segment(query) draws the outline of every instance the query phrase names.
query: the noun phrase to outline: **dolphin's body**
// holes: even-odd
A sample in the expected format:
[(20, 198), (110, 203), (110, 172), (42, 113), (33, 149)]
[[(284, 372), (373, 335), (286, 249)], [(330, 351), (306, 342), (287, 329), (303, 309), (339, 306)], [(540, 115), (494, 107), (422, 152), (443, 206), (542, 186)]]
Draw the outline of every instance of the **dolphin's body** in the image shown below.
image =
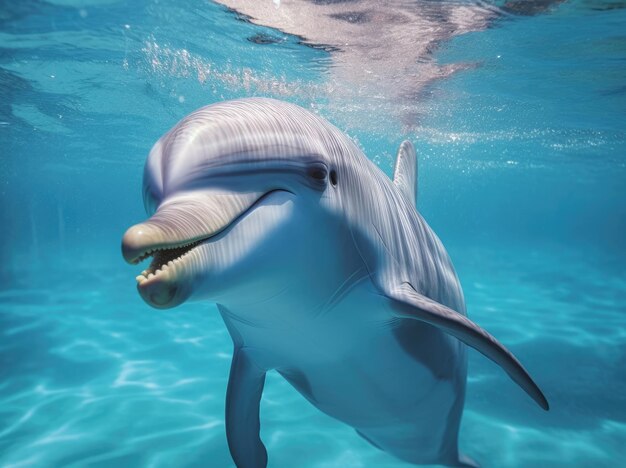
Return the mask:
[(127, 230), (123, 240), (123, 254), (131, 264), (154, 254), (151, 266), (138, 277), (140, 295), (150, 304), (160, 308), (173, 307), (192, 297), (215, 300), (235, 345), (227, 396), (226, 424), (229, 447), (237, 466), (266, 466), (267, 455), (259, 436), (259, 407), (266, 371), (275, 369), (318, 409), (354, 427), (363, 438), (382, 450), (408, 462), (471, 466), (472, 462), (458, 453), (457, 440), (464, 400), (467, 364), (465, 342), (498, 363), (545, 410), (548, 402), (518, 361), (486, 332), (466, 318), (462, 289), (443, 245), (415, 209), (416, 163), (413, 146), (406, 141), (400, 148), (393, 181), (368, 160), (349, 138), (323, 119), (295, 105), (268, 99), (248, 99), (226, 102), (202, 108), (182, 120), (156, 143), (149, 156), (144, 173), (144, 199), (150, 219)]

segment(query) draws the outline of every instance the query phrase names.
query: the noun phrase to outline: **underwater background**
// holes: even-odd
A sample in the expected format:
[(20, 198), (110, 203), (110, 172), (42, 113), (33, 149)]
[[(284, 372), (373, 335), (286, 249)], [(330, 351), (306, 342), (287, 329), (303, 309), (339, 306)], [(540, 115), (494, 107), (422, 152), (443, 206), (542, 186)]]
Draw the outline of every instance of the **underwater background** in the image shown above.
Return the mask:
[[(125, 265), (119, 249), (124, 229), (144, 219), (141, 192), (142, 166), (153, 143), (187, 113), (207, 104), (238, 97), (268, 96), (295, 102), (323, 116), (350, 135), (381, 169), (390, 175), (397, 148), (405, 137), (415, 142), (419, 160), (418, 208), (448, 249), (463, 285), (470, 318), (493, 334), (521, 360), (550, 400), (551, 412), (542, 412), (498, 367), (471, 349), (466, 404), (460, 435), (460, 449), (487, 467), (561, 466), (614, 467), (626, 464), (626, 1), (387, 1), (384, 14), (361, 12), (358, 1), (311, 0), (318, 12), (333, 7), (333, 37), (355, 37), (355, 43), (319, 43), (298, 30), (324, 33), (322, 17), (284, 27), (271, 17), (253, 17), (210, 1), (0, 0), (0, 467), (93, 466), (232, 466), (224, 430), (224, 403), (232, 343), (213, 303), (189, 303), (165, 312), (149, 308), (134, 290), (138, 268)], [(349, 428), (316, 410), (277, 374), (269, 373), (262, 402), (261, 421), (270, 467), (410, 467), (373, 447)], [(423, 13), (418, 33), (399, 20), (410, 9)], [(299, 2), (258, 0), (278, 15)]]

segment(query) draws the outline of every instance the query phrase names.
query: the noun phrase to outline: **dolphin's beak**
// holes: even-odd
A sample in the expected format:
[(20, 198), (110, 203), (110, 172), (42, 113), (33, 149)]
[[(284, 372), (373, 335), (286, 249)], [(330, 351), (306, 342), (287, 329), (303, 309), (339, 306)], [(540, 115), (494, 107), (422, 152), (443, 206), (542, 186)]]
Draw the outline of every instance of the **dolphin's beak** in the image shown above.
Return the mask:
[(122, 239), (122, 252), (125, 259), (128, 263), (135, 264), (146, 258), (155, 251), (180, 249), (215, 235), (231, 224), (265, 194), (256, 192), (244, 193), (238, 193), (215, 191), (202, 191), (179, 196), (165, 201), (158, 209), (154, 215), (144, 222), (133, 226), (127, 230)]
[(154, 256), (150, 266), (137, 277), (139, 293), (149, 305), (159, 308), (170, 308), (182, 303), (191, 294), (190, 281), (194, 274), (194, 262), (198, 260), (197, 256), (191, 255), (202, 242), (216, 235), (232, 224), (265, 195), (261, 192), (237, 193), (212, 190), (192, 192), (165, 200), (150, 219), (128, 229), (122, 238), (122, 252), (126, 261), (132, 264), (136, 264), (150, 256)]

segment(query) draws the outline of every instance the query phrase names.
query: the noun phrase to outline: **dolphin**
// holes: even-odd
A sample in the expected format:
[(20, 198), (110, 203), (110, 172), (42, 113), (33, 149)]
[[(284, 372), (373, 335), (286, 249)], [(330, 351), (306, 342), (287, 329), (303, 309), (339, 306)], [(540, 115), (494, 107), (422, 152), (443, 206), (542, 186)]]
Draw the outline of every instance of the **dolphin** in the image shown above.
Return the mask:
[(468, 319), (461, 287), (447, 251), (416, 209), (417, 162), (414, 147), (408, 140), (400, 145), (392, 181), (346, 136), (326, 120), (298, 106), (273, 99), (253, 98), (216, 103), (191, 113), (158, 140), (150, 152), (144, 170), (143, 197), (149, 219), (128, 229), (121, 240), (124, 259), (134, 265), (151, 256), (150, 266), (137, 277), (139, 294), (151, 307), (170, 308), (192, 299), (214, 301), (233, 340), (234, 349), (226, 398), (226, 435), (231, 454), (238, 467), (265, 467), (268, 455), (260, 437), (259, 407), (267, 371), (276, 370), (317, 409), (353, 427), (360, 436), (379, 449), (409, 463), (476, 466), (471, 459), (459, 453), (457, 441), (464, 400), (467, 368), (466, 345), (474, 348), (498, 364), (541, 408), (548, 410), (547, 399), (517, 359), (490, 334)]

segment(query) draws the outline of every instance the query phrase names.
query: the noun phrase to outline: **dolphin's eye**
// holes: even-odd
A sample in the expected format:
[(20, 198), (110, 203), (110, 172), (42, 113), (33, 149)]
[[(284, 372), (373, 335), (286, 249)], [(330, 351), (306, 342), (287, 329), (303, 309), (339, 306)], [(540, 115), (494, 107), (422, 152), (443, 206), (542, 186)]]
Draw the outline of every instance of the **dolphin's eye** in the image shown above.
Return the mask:
[(310, 177), (317, 181), (321, 182), (325, 180), (327, 175), (327, 171), (326, 168), (320, 165), (309, 167), (307, 172)]
[(330, 180), (332, 185), (335, 186), (337, 185), (337, 173), (333, 168), (330, 173)]

